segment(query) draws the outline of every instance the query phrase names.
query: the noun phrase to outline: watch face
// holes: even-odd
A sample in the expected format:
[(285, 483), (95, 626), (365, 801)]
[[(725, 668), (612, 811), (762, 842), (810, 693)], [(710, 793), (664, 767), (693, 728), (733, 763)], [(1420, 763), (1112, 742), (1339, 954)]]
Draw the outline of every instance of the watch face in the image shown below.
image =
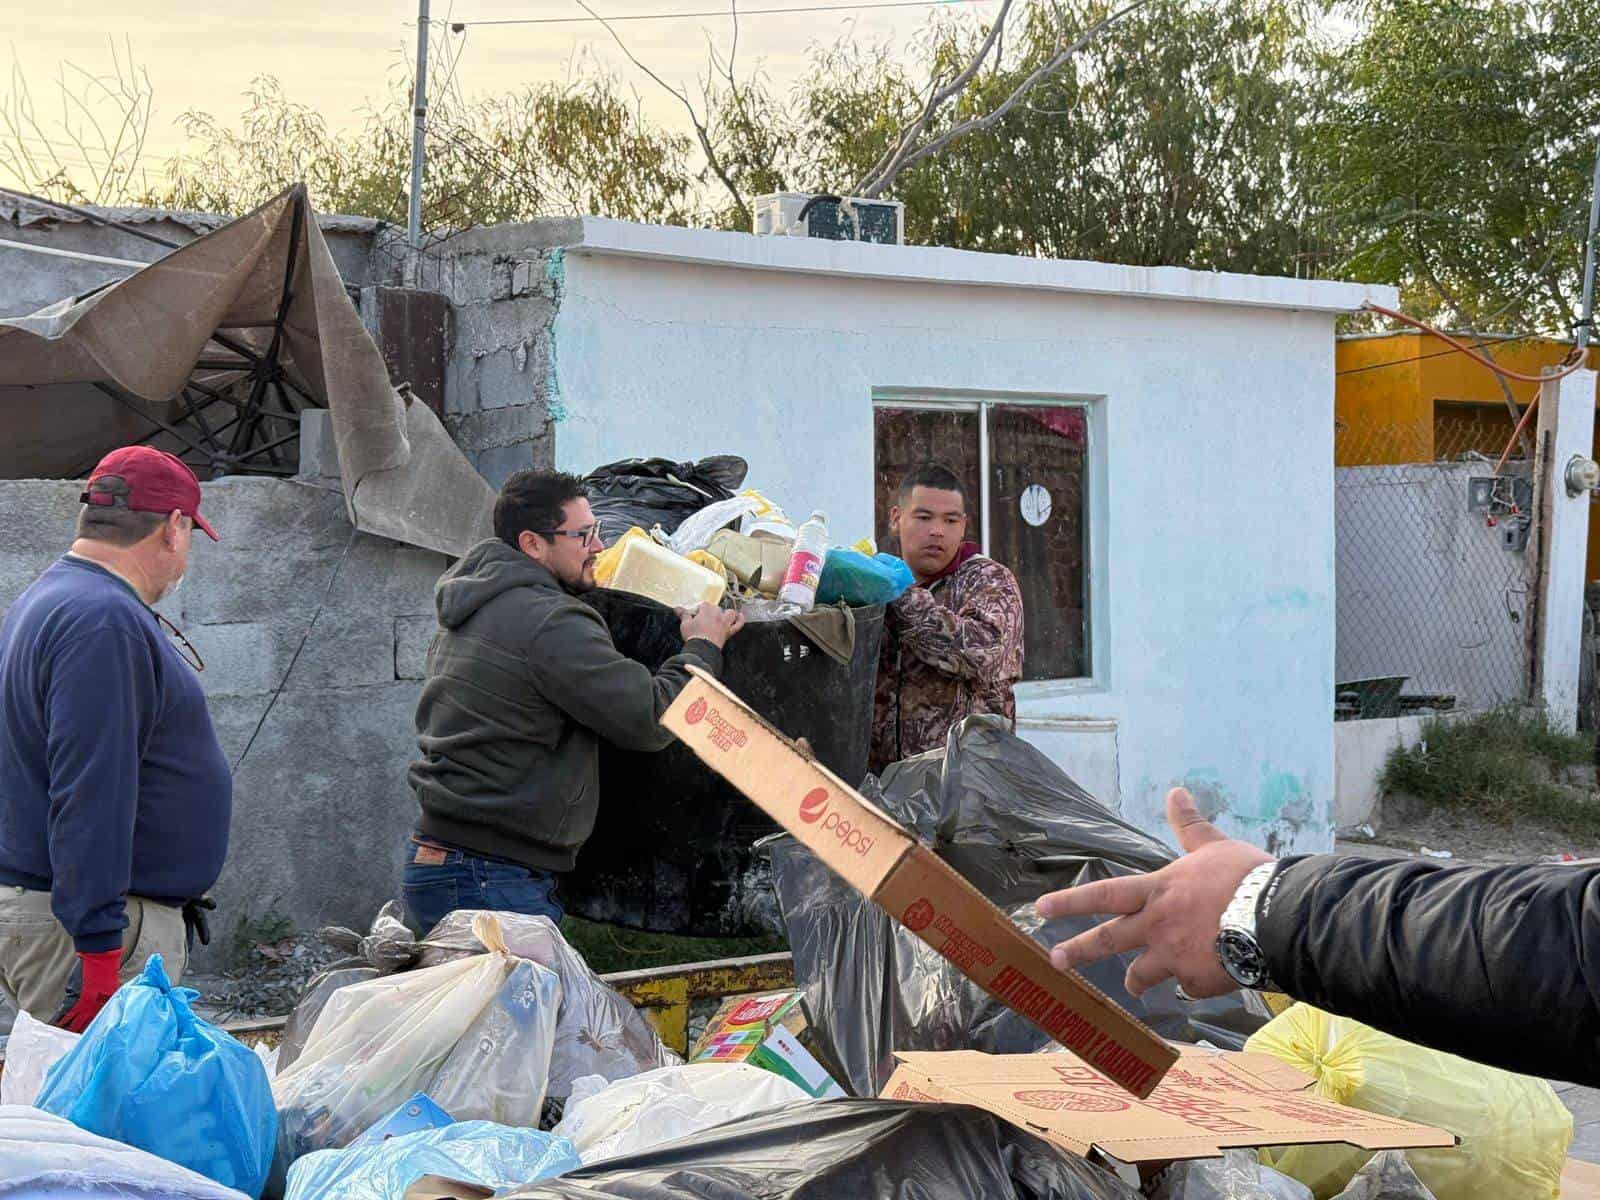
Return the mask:
[(1218, 956), (1224, 968), (1235, 981), (1247, 988), (1258, 988), (1266, 978), (1265, 961), (1258, 945), (1249, 935), (1236, 930), (1223, 929), (1217, 939)]

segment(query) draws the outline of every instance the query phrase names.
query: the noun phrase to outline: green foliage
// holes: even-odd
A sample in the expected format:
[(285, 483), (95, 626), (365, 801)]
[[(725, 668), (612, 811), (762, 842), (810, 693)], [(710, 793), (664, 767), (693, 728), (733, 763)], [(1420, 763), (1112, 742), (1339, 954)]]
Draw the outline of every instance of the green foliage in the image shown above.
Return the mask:
[(241, 970), (253, 964), (257, 957), (257, 947), (265, 945), (269, 946), (295, 936), (296, 928), (293, 920), (278, 910), (279, 899), (273, 898), (259, 914), (253, 913), (248, 907), (236, 918), (224, 950), (224, 968), (231, 971)]
[(1600, 41), (1594, 5), (1563, 0), (1364, 0), (1347, 10), (1361, 31), (1349, 45), (1323, 50), (1317, 75), (1319, 111), (1307, 144), (1314, 200), (1345, 249), (1334, 267), (1343, 276), (1402, 284), (1409, 310), (1487, 330), (1565, 329), (1575, 318), (1600, 106)]
[[(1600, 43), (1593, 0), (1148, 0), (1058, 67), (999, 118), (902, 171), (887, 194), (906, 203), (909, 240), (993, 252), (1394, 283), (1417, 315), (1492, 331), (1561, 331), (1574, 319), (1600, 99)], [(775, 94), (766, 78), (712, 52), (696, 97), (659, 78), (695, 116), (692, 136), (643, 115), (638, 99), (608, 75), (529, 86), (501, 96), (464, 99), (445, 49), (432, 67), (424, 227), (441, 235), (475, 224), (584, 213), (659, 223), (748, 228), (751, 199), (770, 190), (845, 192), (862, 179), (925, 104), (931, 79), (950, 79), (983, 42), (988, 29), (967, 12), (936, 11), (909, 52), (849, 40), (812, 48), (810, 69), (789, 98)], [(238, 120), (191, 114), (184, 121), (198, 149), (166, 165), (166, 185), (134, 192), (132, 164), (150, 97), (131, 61), (94, 89), (97, 102), (129, 111), (101, 142), (123, 147), (117, 169), (96, 183), (98, 197), (239, 214), (301, 178), (321, 209), (405, 220), (412, 127), (409, 64), (398, 64), (389, 92), (356, 132), (333, 133), (321, 115), (260, 78)], [(924, 135), (936, 138), (1009, 102), (1025, 79), (1117, 6), (1104, 0), (1056, 0), (1015, 9), (998, 46), (961, 94), (934, 115)], [(41, 133), (25, 86), (15, 83), (9, 103), (0, 98), (0, 166), (53, 196), (83, 198), (62, 172), (20, 151)], [(67, 130), (78, 144), (98, 128)]]
[(599, 974), (778, 952), (788, 948), (784, 941), (770, 938), (733, 938), (711, 939), (647, 933), (568, 917), (562, 921), (561, 932), (570, 944), (581, 953), (592, 969)]
[(1419, 742), (1409, 749), (1395, 749), (1387, 761), (1380, 783), (1386, 792), (1401, 792), (1441, 806), (1470, 809), (1506, 825), (1524, 817), (1546, 821), (1567, 832), (1593, 836), (1600, 828), (1600, 805), (1590, 792), (1556, 783), (1563, 768), (1594, 762), (1594, 746), (1591, 738), (1567, 734), (1553, 727), (1546, 716), (1512, 706), (1457, 720), (1436, 719), (1428, 723)]
[[(894, 194), (906, 202), (909, 239), (1007, 253), (1282, 274), (1300, 274), (1302, 203), (1297, 186), (1299, 127), (1307, 107), (1299, 78), (1307, 28), (1298, 6), (1280, 0), (1159, 0), (1120, 21), (1037, 87), (995, 126), (966, 136), (901, 175)], [(920, 64), (906, 65), (879, 51), (842, 46), (819, 56), (806, 88), (810, 117), (826, 145), (823, 184), (845, 189), (880, 155), (921, 101), (916, 92), (933, 67), (965, 61), (981, 39), (982, 30), (952, 21), (941, 27)], [(981, 75), (931, 128), (933, 133), (996, 108), (1037, 67), (1107, 10), (1099, 0), (1070, 0), (1059, 7), (1032, 9), (1001, 69)]]

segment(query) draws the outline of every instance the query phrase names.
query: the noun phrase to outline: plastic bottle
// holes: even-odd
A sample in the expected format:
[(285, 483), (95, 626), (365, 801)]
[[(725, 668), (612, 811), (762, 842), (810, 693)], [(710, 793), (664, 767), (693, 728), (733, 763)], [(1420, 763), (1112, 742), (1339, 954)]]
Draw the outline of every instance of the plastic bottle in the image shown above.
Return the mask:
[(809, 611), (815, 606), (816, 594), (828, 545), (827, 517), (821, 510), (813, 512), (810, 518), (798, 530), (783, 584), (779, 591), (779, 600), (797, 605), (804, 611)]

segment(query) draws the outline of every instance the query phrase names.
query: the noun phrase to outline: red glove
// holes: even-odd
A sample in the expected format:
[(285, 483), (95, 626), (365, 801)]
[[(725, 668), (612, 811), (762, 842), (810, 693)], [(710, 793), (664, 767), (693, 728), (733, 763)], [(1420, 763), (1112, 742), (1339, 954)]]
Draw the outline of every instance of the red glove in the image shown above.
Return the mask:
[(120, 949), (94, 953), (78, 953), (78, 964), (69, 983), (64, 1007), (71, 1005), (55, 1022), (59, 1027), (81, 1034), (120, 986), (119, 976), (122, 954)]

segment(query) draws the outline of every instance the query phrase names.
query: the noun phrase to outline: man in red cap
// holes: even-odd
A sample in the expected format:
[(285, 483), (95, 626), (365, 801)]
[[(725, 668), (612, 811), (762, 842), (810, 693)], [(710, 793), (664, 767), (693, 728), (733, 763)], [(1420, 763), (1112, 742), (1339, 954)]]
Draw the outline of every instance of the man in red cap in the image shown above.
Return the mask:
[(217, 536), (199, 512), (201, 492), (194, 474), (176, 457), (143, 445), (107, 454), (90, 476), (71, 549), (22, 593), (0, 620), (0, 991), (31, 1016), (81, 1032), (119, 986), (157, 952), (175, 981), (186, 967), (190, 928), (204, 935), (203, 898), (220, 873), (227, 847), (231, 810), (231, 771), (213, 729), (197, 673), (204, 666), (180, 633), (151, 608), (178, 585), (187, 567), (193, 528)]

